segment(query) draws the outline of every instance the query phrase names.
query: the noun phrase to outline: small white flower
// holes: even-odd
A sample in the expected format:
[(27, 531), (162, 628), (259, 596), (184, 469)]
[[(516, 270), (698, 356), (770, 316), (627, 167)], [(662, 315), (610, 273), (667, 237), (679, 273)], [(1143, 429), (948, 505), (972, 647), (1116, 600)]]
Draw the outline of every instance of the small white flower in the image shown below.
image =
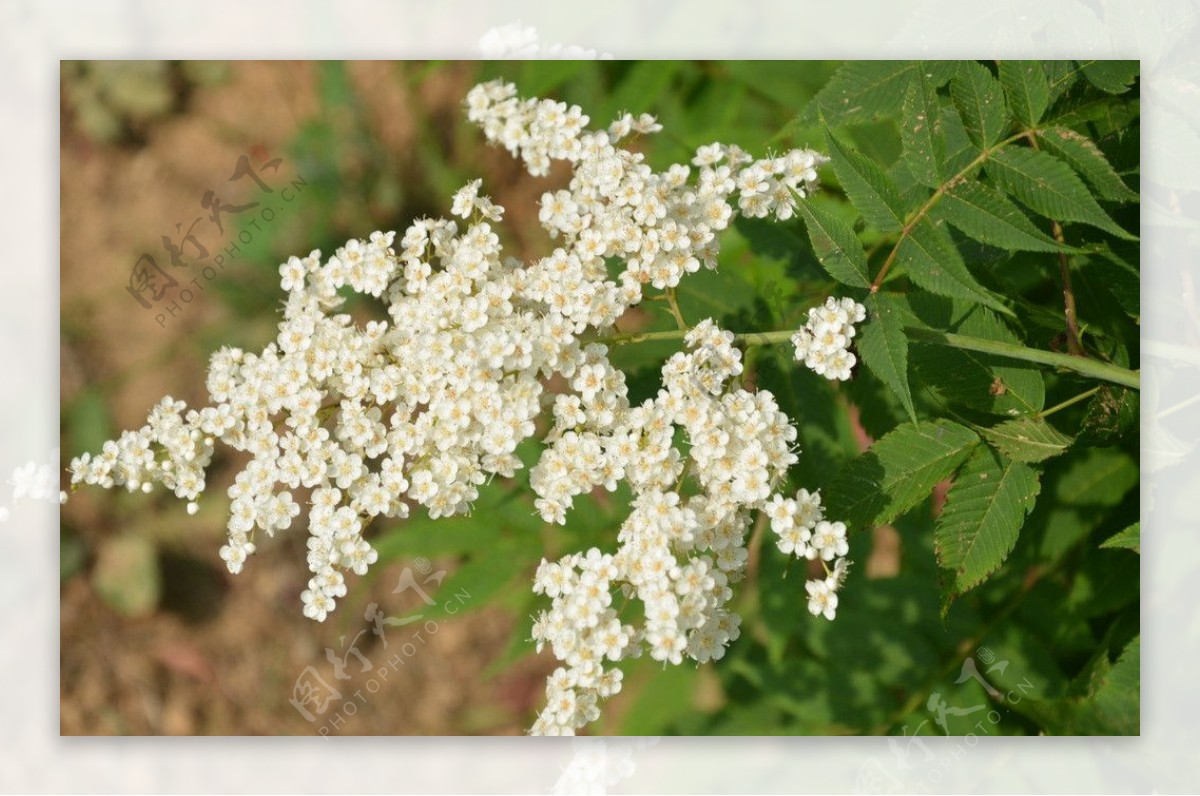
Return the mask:
[(806, 583), (806, 590), (808, 594), (808, 610), (814, 616), (824, 615), (826, 619), (831, 620), (835, 619), (838, 597), (825, 580), (811, 580)]

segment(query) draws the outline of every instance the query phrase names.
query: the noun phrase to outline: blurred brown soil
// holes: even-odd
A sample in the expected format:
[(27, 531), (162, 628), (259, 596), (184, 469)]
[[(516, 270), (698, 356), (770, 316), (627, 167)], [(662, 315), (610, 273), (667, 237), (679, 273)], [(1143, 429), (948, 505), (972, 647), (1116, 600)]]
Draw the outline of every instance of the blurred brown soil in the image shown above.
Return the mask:
[[(421, 624), (385, 628), (382, 641), (362, 614), (371, 601), (395, 617), (421, 606), (416, 594), (391, 594), (406, 561), (379, 568), (367, 579), (350, 578), (350, 592), (324, 625), (303, 618), (299, 594), (308, 579), (302, 525), (263, 544), (241, 574), (229, 576), (217, 555), (224, 533), (224, 486), (232, 481), (234, 463), (226, 459), (216, 467), (199, 514), (189, 518), (178, 501), (82, 489), (63, 510), (63, 526), (86, 552), (82, 568), (65, 579), (61, 589), (61, 733), (65, 735), (122, 734), (315, 734), (403, 734), (520, 733), (530, 724), (550, 660), (533, 657), (490, 678), (484, 672), (509, 646), (514, 619), (501, 609), (482, 608), (415, 637)], [(193, 213), (204, 190), (226, 179), (239, 154), (256, 145), (279, 152), (318, 108), (313, 64), (273, 62), (233, 63), (224, 82), (194, 91), (174, 114), (152, 124), (141, 142), (97, 145), (76, 129), (65, 105), (61, 139), (61, 399), (65, 408), (89, 386), (101, 391), (116, 430), (140, 426), (149, 407), (164, 394), (202, 404), (206, 342), (236, 323), (260, 340), (271, 335), (273, 318), (237, 318), (212, 294), (200, 295), (165, 325), (135, 304), (123, 288), (138, 254), (154, 249), (179, 219)], [(411, 103), (422, 102), (426, 118), (458, 115), (468, 74), (451, 64), (414, 89), (398, 78), (395, 63), (348, 64), (376, 140), (402, 162), (414, 139)], [(146, 616), (124, 616), (100, 598), (93, 578), (97, 557), (111, 541), (128, 534), (152, 540), (164, 584), (157, 604)], [(310, 723), (290, 702), (294, 684), (310, 667), (345, 697)], [(545, 190), (488, 155), (484, 163), (497, 173), (493, 195), (517, 215)], [(371, 672), (352, 656), (347, 659), (346, 680), (337, 680), (325, 650), (345, 651), (354, 638)], [(64, 428), (64, 460), (77, 455)], [(396, 217), (387, 228), (403, 229), (408, 219)], [(453, 568), (454, 561), (433, 561), (433, 567)], [(232, 268), (219, 279), (239, 279)]]

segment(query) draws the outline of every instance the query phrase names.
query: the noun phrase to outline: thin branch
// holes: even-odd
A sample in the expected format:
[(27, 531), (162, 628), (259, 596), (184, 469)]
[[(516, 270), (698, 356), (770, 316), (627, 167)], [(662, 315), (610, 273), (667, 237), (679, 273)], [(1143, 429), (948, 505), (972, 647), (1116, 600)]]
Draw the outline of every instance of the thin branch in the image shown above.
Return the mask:
[[(904, 331), (910, 340), (947, 346), (1074, 371), (1084, 376), (1136, 389), (1140, 389), (1140, 372), (1095, 360), (1007, 343), (918, 327), (906, 327)], [(681, 340), (686, 332), (682, 330), (655, 331), (600, 338), (595, 341), (609, 346), (665, 340)], [(735, 334), (735, 340), (748, 345), (771, 345), (790, 341), (794, 330), (780, 330), (768, 332), (747, 332)]]
[[(1068, 257), (1065, 251), (1058, 251), (1060, 278), (1062, 285), (1067, 336), (1068, 353), (1085, 358), (1086, 354), (1081, 341), (1081, 336), (1078, 324), (1075, 299), (1072, 287)], [(1060, 246), (1066, 247), (1065, 238), (1059, 221), (1052, 220), (1051, 225), (1053, 236)], [(1026, 130), (1025, 136), (1034, 150), (1040, 150), (1034, 130)]]
[(678, 329), (684, 332), (688, 331), (690, 327), (686, 323), (682, 315), (678, 302), (675, 289), (673, 288), (668, 288), (665, 293), (666, 298), (668, 302), (670, 310), (676, 322)]
[(1101, 388), (1101, 386), (1097, 386), (1062, 402), (1050, 408), (1037, 413), (1037, 417), (1044, 418), (1048, 416), (1088, 398), (1097, 393)]
[(982, 150), (979, 155), (952, 177), (942, 183), (906, 223), (870, 287), (871, 293), (877, 293), (896, 258), (900, 246), (913, 230), (946, 193), (950, 189), (990, 158), (992, 154), (1004, 146), (1025, 136), (1027, 131), (1023, 131)]
[(1095, 360), (1031, 348), (1019, 345), (914, 327), (906, 327), (905, 332), (912, 340), (943, 345), (1071, 370), (1088, 377), (1110, 382), (1135, 389), (1140, 389), (1140, 371), (1131, 370)]

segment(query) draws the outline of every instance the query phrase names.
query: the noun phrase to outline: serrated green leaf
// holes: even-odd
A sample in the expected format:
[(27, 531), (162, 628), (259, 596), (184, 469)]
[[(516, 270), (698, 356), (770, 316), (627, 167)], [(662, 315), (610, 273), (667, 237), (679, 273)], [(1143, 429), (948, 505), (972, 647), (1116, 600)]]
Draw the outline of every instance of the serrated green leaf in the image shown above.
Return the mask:
[(797, 206), (807, 228), (810, 241), (819, 262), (831, 277), (842, 283), (853, 287), (868, 288), (871, 283), (866, 255), (858, 238), (850, 227), (833, 213), (808, 201), (800, 201)]
[(1065, 60), (1043, 60), (1041, 64), (1049, 86), (1049, 100), (1052, 105), (1058, 98), (1072, 87), (1078, 81), (1078, 69), (1073, 62)]
[(1001, 454), (1015, 461), (1029, 463), (1037, 463), (1061, 454), (1071, 445), (1072, 439), (1053, 428), (1043, 419), (1031, 417), (1021, 417), (984, 430), (983, 435)]
[(1068, 128), (1057, 126), (1039, 130), (1038, 135), (1045, 149), (1070, 165), (1092, 186), (1100, 197), (1114, 202), (1137, 202), (1140, 196), (1128, 187), (1099, 149), (1089, 138)]
[(1125, 648), (1115, 663), (1110, 662), (1106, 653), (1102, 652), (1088, 669), (1072, 684), (1069, 695), (1060, 699), (1043, 700), (1027, 697), (1021, 701), (1021, 712), (1037, 721), (1048, 734), (1065, 735), (1138, 735), (1140, 730), (1140, 636), (1134, 638)]
[(1111, 94), (1120, 94), (1126, 92), (1137, 77), (1140, 70), (1139, 62), (1135, 60), (1096, 60), (1094, 61), (1080, 61), (1080, 68), (1085, 78), (1093, 85), (1105, 92)]
[[(910, 349), (910, 362), (915, 382), (947, 405), (969, 407), (976, 410), (1005, 415), (1030, 414), (1043, 409), (1045, 397), (1044, 378), (1040, 369), (1034, 365), (975, 351), (934, 344), (921, 344)], [(976, 339), (1008, 344), (1019, 344), (1020, 340), (997, 316), (986, 309), (963, 302), (955, 302), (952, 312), (937, 312), (938, 303), (947, 304), (943, 298), (915, 296), (911, 302), (914, 310), (926, 325), (935, 329), (954, 329), (957, 333)]]
[(917, 67), (934, 88), (939, 88), (947, 84), (955, 74), (960, 62), (953, 60), (929, 60), (917, 62)]
[(914, 61), (850, 61), (840, 67), (789, 127), (801, 124), (812, 124), (822, 115), (829, 124), (836, 125), (870, 120), (893, 114), (899, 107), (904, 95), (905, 88), (914, 74), (918, 63)]
[(1004, 60), (999, 63), (999, 76), (1001, 84), (1008, 99), (1009, 105), (1017, 119), (1029, 126), (1036, 125), (1048, 107), (1049, 99), (1049, 84), (1039, 61)]
[(1026, 464), (1003, 459), (992, 449), (984, 447), (976, 450), (961, 470), (948, 494), (945, 506), (935, 525), (935, 547), (939, 565), (950, 574), (943, 591), (943, 613), (953, 599), (982, 582), (1002, 564), (1014, 547), (1025, 518), (1032, 509), (1040, 488), (1037, 473)]
[(1103, 286), (1125, 313), (1136, 321), (1140, 319), (1141, 295), (1140, 274), (1136, 268), (1110, 250), (1099, 253), (1099, 258), (1093, 258), (1085, 263), (1084, 270), (1095, 274), (1103, 284)]
[(1021, 210), (1001, 193), (977, 181), (965, 180), (947, 191), (930, 214), (937, 218), (942, 218), (968, 236), (983, 243), (1007, 250), (1056, 252), (1070, 249), (1059, 244), (1037, 228)]
[(1079, 443), (1097, 446), (1108, 446), (1116, 444), (1130, 434), (1136, 434), (1139, 429), (1139, 418), (1140, 400), (1138, 391), (1116, 386), (1104, 385), (1087, 405), (1078, 437)]
[(1062, 222), (1078, 221), (1092, 225), (1124, 239), (1137, 239), (1116, 224), (1095, 201), (1084, 184), (1068, 165), (1046, 152), (1009, 145), (995, 152), (985, 165), (988, 174), (1001, 189), (1014, 196), (1032, 210), (1048, 218)]
[(908, 87), (902, 107), (899, 123), (903, 152), (903, 160), (916, 180), (927, 187), (936, 188), (941, 184), (945, 175), (945, 138), (943, 133), (939, 101), (936, 91), (922, 69), (918, 69)]
[(981, 170), (981, 164), (971, 165), (978, 157), (979, 153), (968, 136), (959, 114), (950, 98), (940, 98), (940, 112), (943, 132), (946, 143), (945, 174), (958, 174), (963, 171), (963, 177), (972, 177)]
[(1139, 114), (1138, 104), (1124, 98), (1099, 94), (1087, 83), (1082, 81), (1074, 84), (1071, 89), (1058, 99), (1047, 113), (1042, 123), (1053, 123), (1066, 126), (1075, 127), (1089, 123), (1095, 124), (1100, 131), (1120, 130), (1137, 118)]
[(952, 474), (979, 442), (979, 437), (966, 427), (945, 419), (899, 427), (875, 442), (871, 449), (845, 466), (826, 493), (826, 500), (829, 516), (840, 520), (855, 528), (865, 528), (891, 521), (925, 499), (937, 483)]
[(908, 343), (900, 307), (894, 297), (885, 293), (871, 295), (867, 300), (868, 322), (863, 326), (857, 347), (864, 364), (882, 381), (886, 384), (899, 399), (913, 422), (918, 423), (908, 379)]
[(957, 249), (942, 224), (936, 224), (927, 218), (919, 221), (897, 245), (897, 262), (905, 267), (911, 281), (934, 294), (981, 303), (1011, 317), (1014, 313), (997, 297), (978, 283), (968, 270)]
[(855, 207), (869, 223), (882, 232), (899, 232), (903, 227), (903, 206), (896, 187), (880, 167), (869, 159), (839, 142), (827, 128), (825, 132), (827, 146), (830, 153), (832, 167), (841, 185)]
[(950, 84), (951, 96), (963, 122), (965, 128), (973, 144), (980, 149), (986, 149), (999, 139), (1009, 121), (1002, 88), (985, 66), (969, 60), (960, 64)]
[(1056, 498), (1066, 505), (1081, 506), (1113, 507), (1120, 503), (1127, 492), (1137, 484), (1139, 479), (1138, 465), (1128, 454), (1116, 449), (1089, 449), (1085, 456), (1073, 457), (1069, 468), (1059, 480), (1056, 489)]
[(1111, 537), (1099, 546), (1103, 548), (1119, 548), (1128, 549), (1140, 554), (1140, 522), (1134, 523)]

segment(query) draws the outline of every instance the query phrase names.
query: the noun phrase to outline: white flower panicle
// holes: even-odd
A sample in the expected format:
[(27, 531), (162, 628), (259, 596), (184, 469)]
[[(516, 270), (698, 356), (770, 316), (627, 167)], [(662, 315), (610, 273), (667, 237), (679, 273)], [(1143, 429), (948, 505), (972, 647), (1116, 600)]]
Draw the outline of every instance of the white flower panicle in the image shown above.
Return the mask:
[[(239, 572), (265, 535), (289, 529), (307, 503), (309, 581), (300, 597), (305, 615), (322, 622), (347, 592), (346, 573), (364, 574), (379, 557), (363, 533), (375, 517), (403, 518), (418, 507), (434, 518), (466, 514), (490, 476), (510, 477), (523, 465), (515, 451), (547, 407), (553, 421), (530, 477), (537, 511), (546, 521), (565, 525), (575, 496), (626, 483), (635, 497), (610, 552), (594, 549), (540, 565), (533, 588), (552, 602), (536, 621), (533, 637), (562, 663), (547, 683), (547, 703), (532, 731), (571, 734), (599, 716), (599, 702), (621, 690), (620, 661), (645, 654), (665, 664), (719, 659), (739, 633), (740, 617), (727, 607), (748, 560), (747, 538), (754, 510), (767, 510), (782, 551), (826, 566), (829, 577), (808, 589), (809, 609), (832, 619), (845, 566), (845, 525), (824, 521), (818, 497), (803, 490), (788, 499), (777, 492), (796, 456), (796, 431), (769, 391), (741, 388), (742, 362), (732, 334), (705, 319), (686, 334), (686, 349), (666, 360), (657, 397), (632, 405), (622, 372), (611, 365), (603, 338), (649, 287), (671, 289), (689, 272), (717, 266), (718, 234), (739, 214), (788, 218), (817, 182), (816, 167), (827, 159), (805, 149), (758, 161), (736, 147), (714, 144), (699, 148), (692, 162), (655, 173), (640, 154), (618, 146), (624, 138), (661, 129), (653, 117), (625, 114), (605, 130), (589, 130), (582, 109), (551, 100), (519, 99), (511, 84), (492, 82), (472, 88), (466, 99), (468, 117), (539, 176), (560, 160), (573, 168), (567, 188), (542, 195), (540, 221), (559, 244), (548, 256), (526, 264), (504, 256), (494, 227), (504, 212), (471, 181), (452, 197), (452, 219), (421, 219), (397, 238), (391, 231), (348, 242), (325, 261), (317, 250), (280, 266), (281, 285), (287, 296), (277, 338), (258, 354), (227, 347), (213, 355), (206, 380), (211, 404), (195, 410), (168, 396), (153, 408), (145, 425), (71, 462), (72, 482), (148, 491), (157, 483), (171, 490), (195, 513), (217, 442), (251, 455), (229, 489), (228, 541), (219, 552), (231, 572)], [(810, 349), (847, 344), (863, 308), (843, 301), (818, 309), (809, 320)], [(359, 326), (341, 308), (349, 291), (378, 297), (389, 317)], [(644, 621), (622, 621), (620, 607), (635, 600)], [(849, 372), (850, 364), (826, 362), (826, 371)]]
[[(552, 607), (535, 618), (533, 635), (539, 646), (547, 643), (564, 666), (547, 682), (547, 706), (532, 729), (539, 734), (571, 734), (598, 716), (598, 702), (621, 689), (621, 673), (614, 662), (647, 654), (662, 663), (679, 664), (686, 658), (700, 663), (723, 658), (727, 645), (739, 636), (740, 616), (728, 609), (733, 584), (743, 578), (748, 558), (747, 539), (753, 511), (783, 499), (771, 493), (798, 458), (793, 448), (797, 433), (768, 391), (748, 392), (730, 381), (741, 372), (740, 352), (732, 346), (732, 336), (705, 319), (686, 336), (688, 351), (674, 354), (662, 368), (662, 388), (656, 397), (632, 408), (622, 399), (610, 422), (566, 430), (573, 417), (561, 412), (551, 436), (558, 434), (531, 475), (546, 519), (561, 522), (572, 496), (623, 479), (634, 493), (632, 512), (619, 531), (617, 551), (609, 556), (596, 549), (541, 564), (534, 589), (552, 598)], [(624, 603), (636, 600), (646, 621), (640, 627), (620, 622), (613, 597)], [(699, 493), (687, 496), (680, 491), (686, 464)], [(689, 446), (686, 458), (674, 444), (677, 431), (683, 431)]]
[(823, 305), (809, 310), (807, 323), (792, 336), (791, 341), (795, 348), (795, 358), (807, 367), (831, 380), (848, 380), (857, 359), (849, 349), (856, 332), (855, 324), (866, 320), (866, 307), (852, 299), (829, 297)]

